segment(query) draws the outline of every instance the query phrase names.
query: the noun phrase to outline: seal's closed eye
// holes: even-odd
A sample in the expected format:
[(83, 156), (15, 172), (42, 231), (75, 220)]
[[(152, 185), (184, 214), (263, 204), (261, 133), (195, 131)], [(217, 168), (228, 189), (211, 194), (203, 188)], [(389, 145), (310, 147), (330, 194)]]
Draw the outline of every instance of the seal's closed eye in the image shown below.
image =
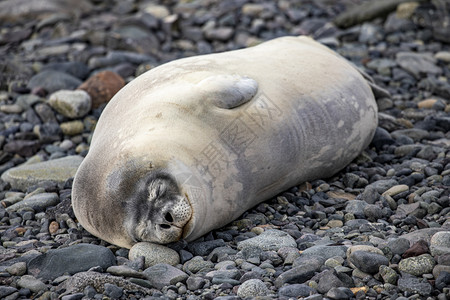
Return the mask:
[(222, 75), (217, 75), (208, 77), (199, 82), (198, 86), (203, 92), (207, 93), (208, 98), (218, 107), (228, 109), (235, 108), (251, 100), (256, 95), (258, 88), (258, 83), (253, 79), (245, 76), (221, 74)]

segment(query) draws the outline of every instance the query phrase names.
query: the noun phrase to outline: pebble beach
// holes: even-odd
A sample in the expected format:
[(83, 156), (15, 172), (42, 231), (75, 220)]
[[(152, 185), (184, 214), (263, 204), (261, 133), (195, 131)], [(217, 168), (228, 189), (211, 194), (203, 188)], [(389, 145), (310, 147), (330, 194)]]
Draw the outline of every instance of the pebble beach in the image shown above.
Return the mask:
[[(211, 299), (228, 300), (251, 299), (393, 299), (450, 299), (450, 2), (443, 0), (424, 1), (310, 0), (253, 1), (247, 0), (134, 0), (114, 1), (92, 0), (3, 0), (0, 6), (0, 299), (62, 299), (67, 300), (90, 299)], [(246, 212), (235, 221), (192, 242), (181, 241), (164, 246), (146, 243), (136, 244), (131, 250), (109, 244), (91, 235), (78, 223), (71, 206), (71, 189), (76, 170), (88, 152), (93, 131), (106, 103), (127, 83), (147, 71), (174, 59), (250, 47), (277, 37), (307, 35), (336, 51), (373, 78), (374, 82), (390, 94), (377, 99), (379, 124), (371, 144), (352, 163), (332, 177), (301, 183)]]

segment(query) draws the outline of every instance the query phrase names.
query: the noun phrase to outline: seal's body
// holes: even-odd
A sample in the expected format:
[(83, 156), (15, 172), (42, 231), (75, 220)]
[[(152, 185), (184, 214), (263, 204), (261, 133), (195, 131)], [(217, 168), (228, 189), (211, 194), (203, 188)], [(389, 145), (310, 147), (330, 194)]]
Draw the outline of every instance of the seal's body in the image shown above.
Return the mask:
[(94, 235), (119, 246), (129, 247), (140, 240), (165, 244), (181, 238), (191, 241), (216, 228), (226, 225), (250, 208), (301, 182), (333, 175), (347, 165), (370, 143), (377, 125), (377, 107), (370, 85), (364, 77), (347, 61), (329, 49), (306, 37), (283, 37), (246, 49), (181, 59), (160, 66), (138, 77), (117, 93), (104, 110), (96, 127), (89, 152), (75, 176), (72, 201), (75, 213), (80, 223)]

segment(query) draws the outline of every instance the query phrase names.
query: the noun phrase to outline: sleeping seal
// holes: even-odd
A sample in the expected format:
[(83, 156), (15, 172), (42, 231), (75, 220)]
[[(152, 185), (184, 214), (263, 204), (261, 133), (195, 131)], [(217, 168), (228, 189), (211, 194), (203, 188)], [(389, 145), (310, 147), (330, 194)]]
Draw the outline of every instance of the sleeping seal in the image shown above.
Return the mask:
[(246, 49), (181, 59), (160, 66), (136, 78), (115, 95), (103, 111), (93, 135), (90, 150), (78, 170), (74, 180), (72, 200), (76, 216), (83, 227), (93, 234), (111, 243), (128, 248), (141, 241), (165, 244), (182, 238), (191, 241), (234, 220), (250, 208), (301, 182), (333, 175), (347, 165), (370, 143), (377, 125), (377, 108), (370, 82), (346, 60), (324, 46), (306, 37), (283, 37)]

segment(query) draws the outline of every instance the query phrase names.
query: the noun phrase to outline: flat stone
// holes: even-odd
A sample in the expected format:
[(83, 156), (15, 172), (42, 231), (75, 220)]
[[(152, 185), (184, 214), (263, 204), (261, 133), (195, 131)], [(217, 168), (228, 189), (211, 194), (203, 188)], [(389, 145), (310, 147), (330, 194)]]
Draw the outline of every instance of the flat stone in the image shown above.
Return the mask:
[(47, 70), (39, 73), (32, 77), (28, 83), (27, 87), (31, 89), (38, 88), (44, 88), (48, 93), (52, 93), (61, 90), (72, 90), (78, 87), (82, 83), (80, 79), (66, 73), (61, 72), (52, 70)]
[(41, 291), (45, 291), (48, 290), (47, 286), (40, 280), (35, 278), (34, 276), (28, 275), (24, 275), (17, 281), (17, 285), (23, 288), (24, 288), (28, 289), (34, 293), (37, 293)]
[(2, 299), (6, 298), (6, 296), (10, 295), (18, 291), (16, 288), (8, 286), (0, 286), (0, 298)]
[(307, 263), (306, 260), (304, 264), (298, 265), (287, 271), (282, 273), (278, 277), (275, 281), (275, 286), (279, 288), (286, 283), (295, 283), (300, 284), (305, 282), (313, 277), (315, 273), (321, 268), (322, 264), (320, 263)]
[(279, 230), (273, 229), (269, 229), (271, 230), (267, 230), (258, 236), (239, 242), (238, 241), (237, 248), (240, 250), (247, 246), (256, 246), (260, 248), (265, 251), (277, 251), (281, 248), (286, 247), (297, 247), (296, 240), (295, 242), (294, 238), (285, 232)]
[(390, 188), (381, 195), (383, 196), (387, 195), (391, 196), (394, 196), (398, 194), (409, 190), (409, 187), (406, 185), (396, 185)]
[(405, 234), (404, 233), (401, 237), (406, 239), (410, 241), (411, 244), (413, 244), (419, 241), (419, 240), (423, 240), (427, 242), (429, 245), (432, 236), (436, 233), (444, 230), (440, 228), (425, 228), (423, 229), (415, 230), (415, 231)]
[(401, 291), (411, 293), (417, 293), (421, 295), (422, 296), (428, 296), (430, 295), (432, 291), (432, 287), (426, 280), (417, 278), (417, 277), (410, 275), (406, 275), (399, 278), (398, 283), (398, 287)]
[(39, 212), (43, 211), (48, 207), (57, 205), (60, 202), (58, 194), (54, 193), (40, 193), (42, 194), (37, 194), (27, 198), (8, 207), (6, 209), (8, 212), (17, 211), (24, 208), (32, 208), (35, 212)]
[(84, 125), (82, 121), (78, 120), (73, 120), (75, 121), (64, 122), (60, 124), (60, 127), (64, 135), (72, 136), (77, 135), (82, 133), (84, 129)]
[(114, 255), (110, 249), (101, 246), (90, 244), (78, 244), (70, 247), (51, 250), (31, 260), (28, 265), (28, 272), (38, 278), (45, 280), (52, 280), (66, 273), (73, 274), (86, 271), (93, 267), (99, 266), (104, 269), (116, 264), (116, 260)]
[(417, 78), (420, 78), (422, 74), (430, 74), (437, 75), (442, 73), (442, 69), (436, 65), (436, 59), (430, 54), (424, 53), (402, 52), (398, 52), (396, 55), (396, 61), (402, 68), (410, 73)]
[(317, 292), (315, 289), (305, 284), (292, 284), (285, 286), (281, 287), (278, 291), (278, 295), (284, 297), (292, 297), (296, 299), (300, 297), (307, 297), (313, 294), (316, 294)]
[(1, 179), (10, 184), (13, 189), (17, 189), (25, 192), (29, 186), (35, 185), (42, 181), (52, 181), (58, 184), (63, 184), (70, 178), (74, 176), (83, 159), (81, 156), (68, 156), (63, 158), (51, 160), (33, 164), (24, 164), (8, 170), (2, 174)]
[(27, 269), (26, 264), (25, 262), (18, 262), (6, 268), (6, 271), (10, 274), (14, 276), (21, 276), (25, 274)]
[(106, 269), (106, 272), (116, 276), (130, 277), (137, 278), (145, 278), (144, 274), (141, 272), (135, 270), (125, 265), (122, 265), (118, 266), (111, 266)]
[(338, 256), (341, 257), (345, 257), (346, 253), (346, 247), (344, 246), (335, 246), (321, 245), (318, 245), (308, 248), (302, 252), (300, 257), (317, 256), (321, 257), (324, 261), (330, 258)]
[(405, 272), (411, 274), (415, 276), (421, 276), (424, 274), (431, 273), (436, 263), (433, 257), (429, 254), (423, 254), (421, 255), (404, 259), (399, 262), (398, 267), (399, 271)]
[(134, 245), (129, 252), (129, 259), (134, 260), (139, 257), (143, 256), (145, 260), (145, 268), (161, 263), (169, 264), (174, 266), (180, 262), (179, 254), (174, 250), (162, 245), (146, 242), (141, 242)]
[(90, 96), (86, 91), (82, 90), (60, 90), (50, 95), (48, 102), (51, 107), (64, 116), (74, 119), (83, 117), (90, 111), (91, 107), (91, 100)]
[(379, 269), (380, 274), (383, 279), (384, 282), (387, 283), (395, 285), (397, 282), (398, 278), (398, 274), (391, 268), (385, 265), (381, 265)]
[(185, 282), (189, 276), (184, 272), (170, 265), (161, 263), (163, 264), (157, 264), (148, 268), (144, 270), (144, 274), (147, 278), (151, 285), (158, 289), (162, 289), (164, 286), (173, 285), (179, 282)]
[(450, 231), (442, 231), (436, 233), (431, 237), (430, 244), (430, 251), (432, 255), (436, 257), (441, 255), (450, 254)]

